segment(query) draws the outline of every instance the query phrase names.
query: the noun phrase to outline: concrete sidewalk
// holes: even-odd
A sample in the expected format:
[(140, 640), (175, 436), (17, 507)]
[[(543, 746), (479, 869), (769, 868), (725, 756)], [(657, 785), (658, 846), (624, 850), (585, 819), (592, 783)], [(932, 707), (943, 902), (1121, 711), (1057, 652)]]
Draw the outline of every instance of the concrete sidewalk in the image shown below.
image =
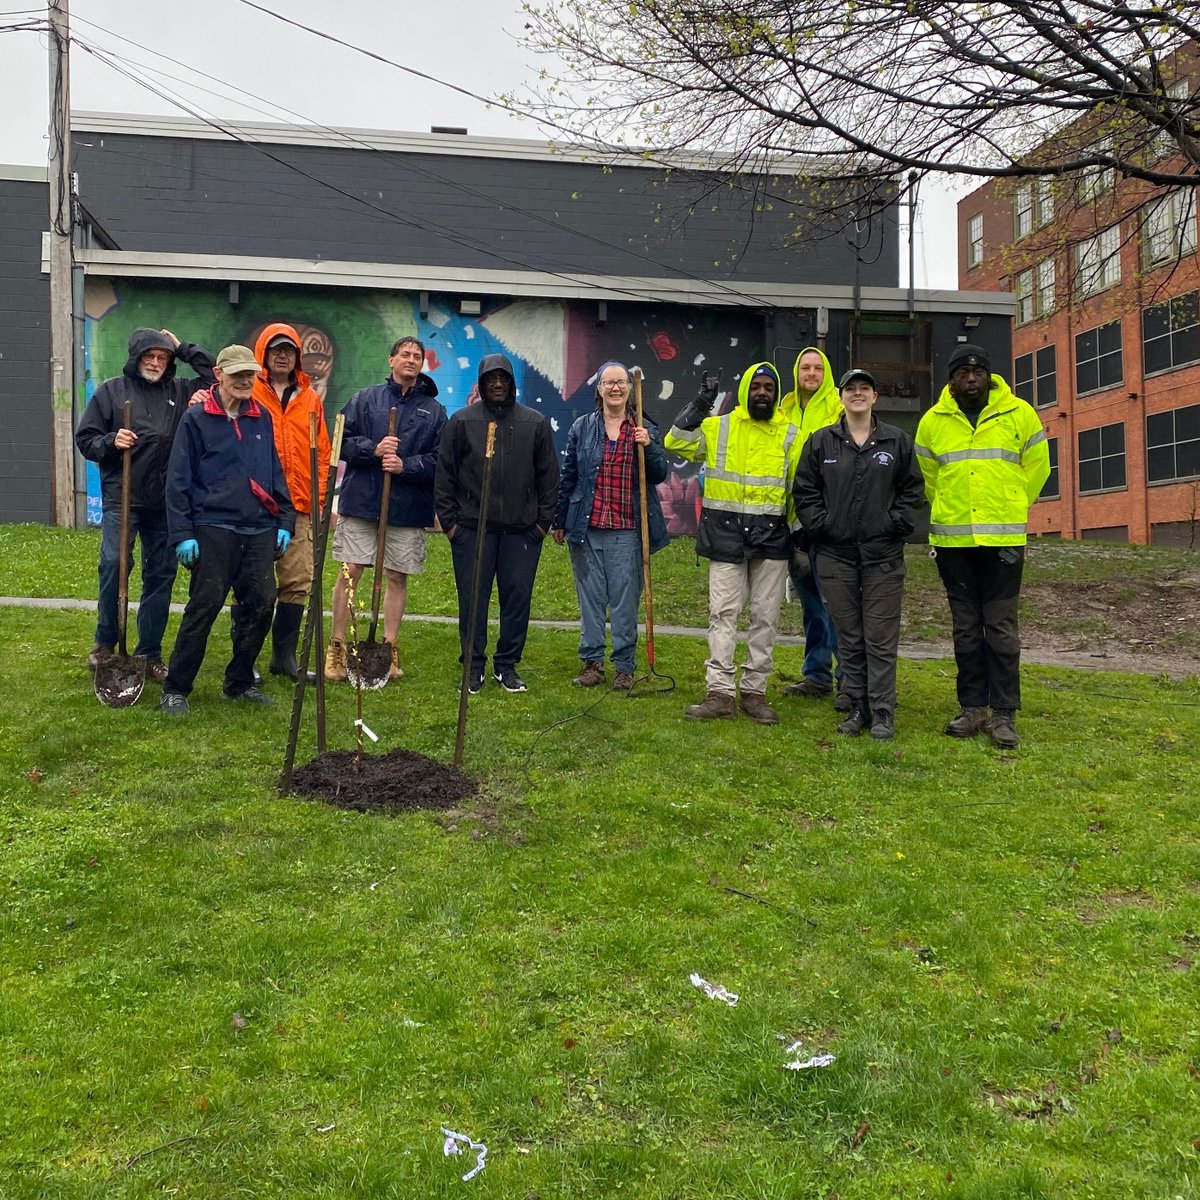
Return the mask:
[[(1185, 669), (1166, 669), (1140, 655), (1111, 653), (1103, 650), (1030, 648), (1022, 646), (1022, 661), (1027, 664), (1088, 670), (1114, 671), (1136, 674), (1165, 674), (1173, 678), (1186, 678), (1191, 672)], [(0, 606), (31, 609), (61, 609), (95, 612), (95, 601), (82, 599), (11, 597), (0, 596)], [(915, 661), (953, 660), (953, 648), (949, 641), (923, 642), (902, 642), (899, 648), (900, 657)], [(655, 624), (655, 634), (662, 636), (678, 636), (705, 639), (708, 632), (705, 628)], [(458, 617), (418, 614), (407, 611), (403, 620), (455, 626)], [(531, 627), (569, 631), (578, 629), (578, 621), (532, 620)], [(803, 645), (803, 636), (780, 634), (776, 645), (795, 647)], [(183, 604), (173, 604), (170, 609), (175, 615), (183, 612)], [(136, 610), (138, 602), (130, 600), (130, 610)], [(739, 641), (744, 641), (745, 633), (739, 631)]]

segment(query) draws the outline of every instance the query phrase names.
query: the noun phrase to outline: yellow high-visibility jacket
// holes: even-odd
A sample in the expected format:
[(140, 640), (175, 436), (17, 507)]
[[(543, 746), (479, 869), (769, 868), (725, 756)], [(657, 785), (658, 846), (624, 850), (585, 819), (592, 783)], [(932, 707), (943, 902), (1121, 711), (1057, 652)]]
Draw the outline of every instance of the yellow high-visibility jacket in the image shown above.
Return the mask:
[(1050, 472), (1049, 451), (1046, 434), (1033, 407), (1013, 394), (1004, 379), (992, 374), (988, 401), (974, 429), (946, 387), (935, 404), (921, 417), (916, 434), (916, 451), (931, 505), (930, 545), (948, 547), (1025, 545), (1028, 508), (1036, 500)]
[[(800, 431), (799, 441), (801, 449), (813, 432), (837, 422), (845, 410), (840, 398), (828, 358), (817, 346), (804, 347), (797, 356), (793, 366), (793, 388), (783, 399), (779, 409)], [(824, 366), (824, 375), (821, 385), (802, 408), (799, 402), (799, 390), (798, 371), (800, 358), (810, 351), (818, 353)]]
[(779, 376), (770, 362), (751, 365), (740, 377), (737, 407), (725, 415), (704, 417), (694, 402), (681, 411), (664, 440), (665, 449), (687, 460), (704, 463), (704, 494), (696, 547), (698, 554), (719, 562), (741, 562), (748, 558), (790, 559), (792, 550), (791, 532), (798, 527), (791, 490), (800, 455), (799, 430), (776, 407), (769, 421), (751, 419), (747, 405), (750, 381), (757, 370), (764, 367), (774, 373), (778, 390)]

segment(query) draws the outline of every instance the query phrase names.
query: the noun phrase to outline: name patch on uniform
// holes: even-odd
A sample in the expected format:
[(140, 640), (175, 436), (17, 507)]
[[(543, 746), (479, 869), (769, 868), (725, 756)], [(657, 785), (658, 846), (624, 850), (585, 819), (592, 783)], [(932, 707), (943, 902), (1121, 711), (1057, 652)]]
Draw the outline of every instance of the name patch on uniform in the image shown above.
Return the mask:
[(886, 467), (892, 463), (894, 456), (888, 450), (879, 450), (871, 457), (881, 466)]
[(836, 464), (838, 460), (835, 458), (828, 458), (823, 460), (823, 464)]

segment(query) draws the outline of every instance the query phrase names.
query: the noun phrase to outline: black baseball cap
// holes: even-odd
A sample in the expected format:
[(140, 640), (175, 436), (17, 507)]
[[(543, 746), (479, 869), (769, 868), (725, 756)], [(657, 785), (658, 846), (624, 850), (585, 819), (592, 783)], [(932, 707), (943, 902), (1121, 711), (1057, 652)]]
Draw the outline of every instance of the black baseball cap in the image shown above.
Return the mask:
[(838, 388), (839, 392), (843, 389), (851, 382), (857, 379), (862, 379), (869, 383), (872, 389), (878, 391), (875, 379), (867, 370), (859, 368), (850, 368), (841, 378), (838, 384)]

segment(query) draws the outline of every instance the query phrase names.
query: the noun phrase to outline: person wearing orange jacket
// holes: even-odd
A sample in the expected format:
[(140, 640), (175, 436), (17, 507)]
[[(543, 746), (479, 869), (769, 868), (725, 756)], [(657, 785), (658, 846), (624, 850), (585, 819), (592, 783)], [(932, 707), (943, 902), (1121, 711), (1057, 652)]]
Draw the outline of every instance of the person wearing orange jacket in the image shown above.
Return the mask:
[[(263, 329), (255, 343), (255, 356), (261, 367), (253, 383), (253, 398), (270, 414), (279, 458), (296, 513), (296, 529), (289, 548), (276, 563), (278, 597), (273, 620), (270, 673), (296, 679), (299, 673), (296, 652), (304, 610), (312, 585), (312, 508), (324, 503), (331, 450), (322, 401), (300, 363), (301, 341), (295, 329), (286, 323), (271, 323)], [(319, 496), (311, 496), (309, 413), (316, 413)], [(231, 613), (235, 630), (242, 616), (236, 602)]]

